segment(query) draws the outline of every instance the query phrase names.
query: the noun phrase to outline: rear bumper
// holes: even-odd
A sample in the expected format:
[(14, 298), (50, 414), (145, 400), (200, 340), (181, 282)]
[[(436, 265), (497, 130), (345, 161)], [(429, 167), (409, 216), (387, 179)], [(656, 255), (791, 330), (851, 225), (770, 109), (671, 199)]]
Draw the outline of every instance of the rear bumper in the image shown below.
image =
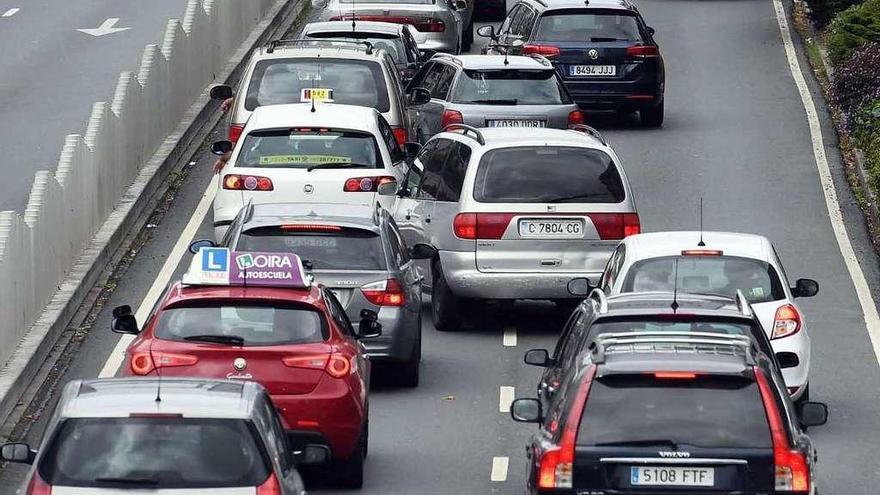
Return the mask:
[(572, 98), (582, 109), (597, 110), (615, 110), (648, 108), (655, 107), (663, 102), (663, 86), (655, 81), (583, 81), (567, 79), (564, 83)]

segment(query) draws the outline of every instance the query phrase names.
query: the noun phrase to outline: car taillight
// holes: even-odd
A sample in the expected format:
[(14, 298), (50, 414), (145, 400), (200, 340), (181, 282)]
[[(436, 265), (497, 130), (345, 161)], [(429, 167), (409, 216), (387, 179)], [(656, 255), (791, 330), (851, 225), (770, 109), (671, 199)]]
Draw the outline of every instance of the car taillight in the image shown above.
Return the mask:
[(451, 110), (445, 110), (442, 115), (441, 122), (441, 128), (445, 128), (447, 126), (451, 124), (459, 124), (463, 123), (463, 117), (461, 113), (457, 111)]
[(525, 44), (522, 48), (522, 54), (524, 55), (535, 54), (550, 58), (560, 55), (560, 50), (558, 47), (549, 45), (529, 44)]
[(392, 176), (381, 176), (377, 177), (360, 177), (350, 178), (345, 181), (343, 188), (344, 192), (376, 192), (379, 185), (386, 183), (395, 181), (397, 179)]
[(244, 175), (229, 174), (223, 177), (223, 188), (229, 190), (267, 191), (272, 191), (274, 187), (272, 180), (267, 177)]
[(361, 287), (361, 291), (366, 299), (375, 305), (382, 306), (403, 306), (406, 301), (404, 292), (400, 283), (396, 278), (389, 278), (389, 279), (367, 284)]
[(238, 141), (242, 133), (243, 133), (244, 125), (238, 124), (233, 124), (229, 126), (228, 138), (233, 144)]
[(274, 473), (272, 473), (266, 481), (262, 485), (258, 486), (256, 491), (256, 495), (282, 495), (283, 493), (280, 485)]
[(35, 471), (28, 484), (26, 494), (24, 495), (51, 495), (52, 491), (52, 487), (43, 480), (40, 475), (38, 471)]
[(155, 351), (133, 353), (130, 362), (130, 368), (134, 374), (142, 376), (150, 373), (157, 368), (188, 366), (195, 365), (198, 361), (197, 356)]
[(445, 31), (445, 24), (442, 20), (436, 19), (428, 19), (424, 20), (416, 20), (414, 24), (415, 29), (420, 32), (440, 33)]
[(792, 304), (785, 304), (777, 309), (775, 315), (771, 339), (775, 339), (789, 336), (798, 332), (801, 327), (801, 317), (798, 310)]
[(582, 111), (577, 110), (569, 113), (568, 120), (568, 125), (570, 126), (581, 125), (585, 124), (585, 117)]
[(291, 224), (287, 225), (281, 225), (280, 230), (287, 232), (311, 232), (326, 233), (341, 232), (343, 228), (337, 225), (313, 224)]
[(477, 239), (501, 239), (509, 224), (515, 214), (509, 213), (459, 213), (454, 217), (453, 224), (453, 230), (455, 235), (462, 239), (474, 240)]
[(400, 147), (403, 147), (408, 140), (408, 133), (406, 129), (401, 127), (396, 127), (398, 128), (393, 128), (393, 133), (397, 142)]
[(637, 45), (626, 48), (626, 57), (629, 58), (643, 59), (648, 58), (657, 58), (659, 55), (659, 48), (655, 45)]
[(339, 353), (333, 353), (331, 354), (318, 354), (287, 357), (282, 359), (283, 364), (288, 367), (305, 369), (322, 370), (335, 378), (343, 378), (349, 375), (352, 370), (352, 365), (348, 357)]
[(573, 485), (573, 467), (575, 452), (575, 441), (580, 422), (592, 382), (597, 368), (592, 367), (584, 377), (567, 417), (561, 436), (559, 445), (547, 449), (541, 457), (539, 465), (538, 482), (538, 489), (571, 489)]
[(638, 214), (634, 213), (627, 213), (623, 214), (613, 213), (593, 213), (589, 215), (597, 232), (602, 240), (614, 240), (623, 238), (640, 233), (640, 222)]
[(805, 493), (810, 492), (810, 468), (805, 454), (791, 448), (778, 406), (768, 381), (760, 369), (754, 368), (755, 377), (758, 384), (766, 414), (770, 428), (774, 454), (775, 474), (775, 491)]

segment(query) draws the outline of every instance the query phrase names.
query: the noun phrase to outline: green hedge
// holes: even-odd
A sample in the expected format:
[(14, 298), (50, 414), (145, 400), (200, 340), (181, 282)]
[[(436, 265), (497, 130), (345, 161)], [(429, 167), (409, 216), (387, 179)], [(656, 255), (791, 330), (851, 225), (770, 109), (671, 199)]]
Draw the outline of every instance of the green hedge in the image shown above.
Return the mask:
[(837, 65), (845, 63), (856, 49), (872, 41), (880, 41), (880, 0), (867, 0), (860, 4), (852, 6), (842, 12), (832, 21), (828, 38), (829, 55), (833, 63)]
[(810, 8), (813, 21), (821, 27), (825, 27), (834, 17), (838, 13), (845, 10), (853, 5), (859, 4), (862, 0), (806, 0)]

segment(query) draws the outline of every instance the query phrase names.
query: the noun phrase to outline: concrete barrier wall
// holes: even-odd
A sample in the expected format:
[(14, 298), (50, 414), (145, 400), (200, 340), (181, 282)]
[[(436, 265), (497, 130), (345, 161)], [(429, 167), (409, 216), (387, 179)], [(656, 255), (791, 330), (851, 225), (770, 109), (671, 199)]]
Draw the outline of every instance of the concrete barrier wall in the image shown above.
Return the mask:
[(142, 167), (157, 150), (188, 109), (274, 4), (275, 0), (189, 0), (183, 20), (169, 20), (161, 44), (146, 46), (138, 72), (125, 72), (120, 75), (112, 101), (94, 103), (85, 135), (70, 135), (66, 137), (56, 172), (38, 171), (24, 214), (13, 211), (0, 211), (0, 369), (5, 364), (20, 341), (42, 312), (87, 244), (112, 212)]

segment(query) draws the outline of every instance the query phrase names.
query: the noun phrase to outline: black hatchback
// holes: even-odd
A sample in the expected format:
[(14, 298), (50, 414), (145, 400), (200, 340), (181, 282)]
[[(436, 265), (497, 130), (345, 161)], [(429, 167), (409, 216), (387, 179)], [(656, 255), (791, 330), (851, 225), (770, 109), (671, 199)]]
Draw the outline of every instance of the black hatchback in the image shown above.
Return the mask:
[(562, 78), (573, 99), (583, 110), (639, 111), (641, 123), (652, 128), (662, 125), (664, 117), (665, 68), (659, 47), (653, 37), (654, 29), (646, 25), (636, 7), (627, 0), (519, 0), (509, 12), (498, 33), (490, 26), (485, 26), (478, 31), (480, 35), (490, 38), (487, 53), (538, 54), (550, 59)]

